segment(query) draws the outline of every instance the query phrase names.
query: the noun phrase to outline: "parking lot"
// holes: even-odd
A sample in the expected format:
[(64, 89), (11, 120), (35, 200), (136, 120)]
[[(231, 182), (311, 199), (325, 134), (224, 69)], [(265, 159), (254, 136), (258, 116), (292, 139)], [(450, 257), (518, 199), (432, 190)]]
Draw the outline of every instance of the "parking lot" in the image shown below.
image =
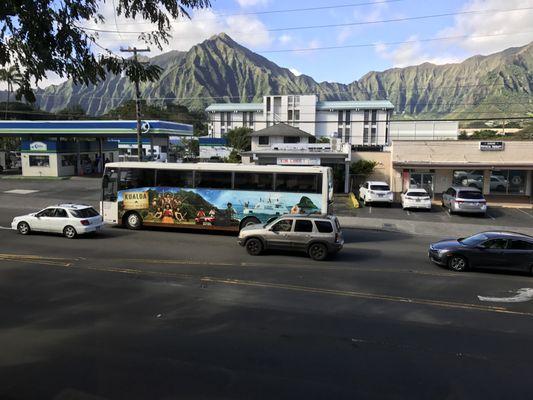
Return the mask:
[(464, 214), (451, 214), (439, 204), (433, 204), (431, 211), (423, 210), (403, 210), (398, 202), (391, 205), (384, 205), (376, 204), (355, 209), (352, 205), (348, 197), (342, 196), (337, 196), (333, 205), (333, 212), (337, 214), (365, 218), (391, 219), (395, 220), (416, 221), (463, 224), (476, 224), (487, 227), (496, 225), (497, 226), (522, 227), (529, 228), (533, 227), (533, 209), (517, 208), (491, 207), (489, 202), (488, 210), (485, 216)]

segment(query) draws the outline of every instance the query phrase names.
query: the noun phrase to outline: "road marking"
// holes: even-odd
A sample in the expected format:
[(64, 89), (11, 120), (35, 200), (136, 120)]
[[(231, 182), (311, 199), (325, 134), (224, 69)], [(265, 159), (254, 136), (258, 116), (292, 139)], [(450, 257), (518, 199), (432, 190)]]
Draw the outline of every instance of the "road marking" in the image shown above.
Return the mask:
[(522, 288), (517, 290), (516, 291), (516, 295), (508, 297), (493, 297), (477, 296), (480, 301), (491, 302), (499, 302), (512, 303), (525, 302), (530, 301), (533, 297), (533, 289), (529, 288)]
[(0, 229), (9, 230), (13, 229), (10, 227), (8, 227), (0, 226)]
[(20, 194), (24, 195), (25, 194), (29, 194), (39, 192), (39, 190), (21, 189), (11, 189), (13, 190), (4, 191), (4, 193), (13, 194)]
[(369, 210), (369, 214), (373, 213), (372, 212), (372, 208), (370, 205)]
[(296, 292), (319, 294), (370, 300), (431, 306), (440, 308), (489, 312), (500, 313), (512, 315), (533, 317), (533, 313), (510, 310), (504, 307), (498, 306), (493, 306), (428, 299), (416, 298), (412, 298), (382, 294), (334, 289), (279, 283), (254, 281), (229, 278), (222, 278), (210, 276), (197, 276), (192, 274), (155, 271), (150, 271), (128, 268), (97, 266), (92, 266), (74, 267), (70, 264), (66, 264), (45, 262), (36, 257), (30, 257), (25, 260), (19, 259), (16, 261), (37, 264), (51, 265), (63, 267), (69, 267), (69, 269), (88, 270), (103, 272), (117, 273), (140, 276), (145, 275), (177, 278), (186, 279), (198, 279), (202, 285), (212, 283), (250, 287), (266, 288), (284, 290)]
[(411, 215), (409, 211), (410, 210), (406, 210), (406, 212), (408, 216)]
[(533, 218), (533, 215), (521, 209), (514, 209), (521, 212), (527, 215), (532, 218)]

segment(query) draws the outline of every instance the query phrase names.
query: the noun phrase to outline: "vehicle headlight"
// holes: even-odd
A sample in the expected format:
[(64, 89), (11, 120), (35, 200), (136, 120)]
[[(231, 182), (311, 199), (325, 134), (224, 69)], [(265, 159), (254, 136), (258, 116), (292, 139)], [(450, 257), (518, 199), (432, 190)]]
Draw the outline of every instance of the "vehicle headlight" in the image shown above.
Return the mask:
[(437, 252), (439, 257), (441, 257), (446, 254), (449, 250), (447, 249), (438, 249)]

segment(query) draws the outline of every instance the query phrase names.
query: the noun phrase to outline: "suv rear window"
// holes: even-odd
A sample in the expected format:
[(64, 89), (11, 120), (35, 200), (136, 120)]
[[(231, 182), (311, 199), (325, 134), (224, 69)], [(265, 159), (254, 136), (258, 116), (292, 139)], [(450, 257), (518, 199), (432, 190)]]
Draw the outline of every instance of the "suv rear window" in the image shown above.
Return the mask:
[(406, 195), (412, 197), (428, 197), (428, 194), (423, 192), (407, 192)]
[(390, 190), (389, 186), (387, 185), (371, 185), (370, 188), (371, 190), (388, 191)]
[(333, 232), (333, 228), (330, 222), (328, 221), (315, 221), (315, 224), (317, 228), (318, 232), (323, 233), (329, 233)]
[(99, 216), (99, 214), (94, 208), (90, 207), (88, 208), (74, 210), (70, 210), (72, 215), (77, 218), (89, 218)]
[(458, 198), (469, 199), (484, 199), (484, 198), (481, 192), (475, 191), (460, 191), (457, 196)]

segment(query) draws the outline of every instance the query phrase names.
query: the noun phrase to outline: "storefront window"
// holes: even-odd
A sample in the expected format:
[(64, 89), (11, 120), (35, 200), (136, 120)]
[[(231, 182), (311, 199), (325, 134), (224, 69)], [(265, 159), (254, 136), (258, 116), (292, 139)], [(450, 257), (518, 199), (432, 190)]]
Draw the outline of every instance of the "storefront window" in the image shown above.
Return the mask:
[(76, 155), (63, 155), (61, 158), (62, 167), (76, 166), (77, 160)]
[(49, 157), (48, 155), (43, 156), (31, 155), (29, 157), (29, 165), (32, 167), (48, 167), (50, 166)]
[(494, 194), (511, 194), (524, 195), (526, 191), (527, 171), (519, 170), (492, 170), (491, 175), (490, 192)]
[(482, 191), (483, 187), (484, 177), (483, 170), (455, 170), (453, 173), (453, 185), (455, 186), (474, 187)]

